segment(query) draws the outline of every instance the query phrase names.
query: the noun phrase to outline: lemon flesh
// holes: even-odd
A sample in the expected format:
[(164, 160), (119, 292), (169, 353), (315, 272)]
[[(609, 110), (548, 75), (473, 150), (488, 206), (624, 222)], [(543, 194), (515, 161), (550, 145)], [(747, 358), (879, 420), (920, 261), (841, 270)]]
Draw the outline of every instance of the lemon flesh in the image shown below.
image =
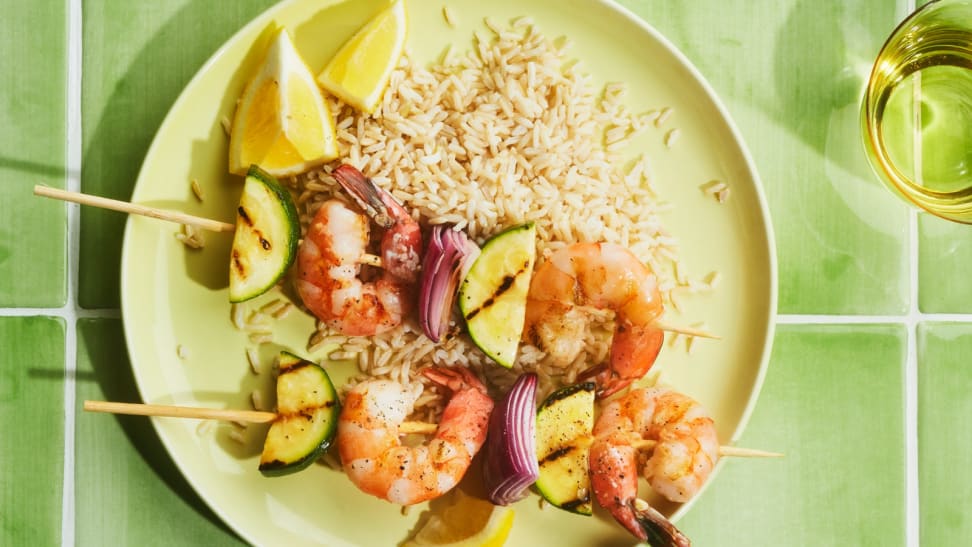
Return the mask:
[(320, 74), (317, 81), (323, 88), (357, 109), (367, 113), (373, 113), (381, 101), (391, 75), (403, 52), (407, 27), (404, 0), (398, 0), (378, 14), (346, 42)]
[(513, 525), (514, 513), (512, 508), (508, 507), (495, 506), (489, 501), (472, 497), (457, 489), (453, 493), (452, 504), (445, 508), (441, 513), (433, 514), (412, 540), (405, 543), (405, 547), (430, 546), (461, 546), (466, 547), (481, 546), (498, 547), (503, 545), (508, 537)]
[(297, 51), (287, 31), (282, 28), (271, 41), (262, 64), (246, 87), (237, 107), (230, 136), (229, 171), (238, 174), (245, 174), (251, 165), (256, 164), (275, 177), (296, 175), (337, 157), (338, 151), (333, 118), (310, 70)]

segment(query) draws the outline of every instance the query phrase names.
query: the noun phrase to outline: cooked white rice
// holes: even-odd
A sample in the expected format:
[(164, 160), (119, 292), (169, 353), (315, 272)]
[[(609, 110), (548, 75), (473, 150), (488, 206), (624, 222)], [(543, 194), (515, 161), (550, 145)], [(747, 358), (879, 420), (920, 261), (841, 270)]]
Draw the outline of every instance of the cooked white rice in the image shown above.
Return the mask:
[(193, 194), (200, 203), (204, 201), (205, 195), (197, 179), (193, 178), (190, 182), (190, 187)]
[(182, 224), (179, 232), (175, 232), (176, 239), (183, 243), (187, 248), (195, 250), (202, 249), (205, 245), (205, 238), (201, 230), (190, 224)]
[(701, 187), (704, 193), (714, 197), (719, 203), (723, 203), (728, 199), (730, 191), (729, 187), (725, 182), (714, 180), (706, 183)]
[[(633, 114), (624, 103), (625, 85), (611, 83), (599, 93), (590, 77), (566, 56), (567, 44), (547, 39), (525, 18), (505, 29), (492, 24), (490, 37), (477, 36), (474, 50), (462, 55), (449, 51), (439, 64), (424, 69), (403, 56), (380, 107), (373, 115), (362, 114), (332, 99), (342, 162), (352, 164), (388, 190), (425, 225), (454, 223), (480, 244), (504, 228), (529, 221), (536, 222), (539, 257), (577, 241), (611, 241), (629, 248), (660, 276), (660, 286), (670, 289), (677, 284), (671, 277), (672, 262), (677, 260), (677, 241), (666, 232), (658, 214), (671, 208), (654, 193), (647, 157), (631, 158), (624, 155), (630, 139), (654, 125), (660, 126), (673, 114), (671, 109)], [(579, 371), (607, 359), (612, 328), (610, 312), (596, 312), (581, 355), (571, 363), (552, 363), (538, 347), (522, 345), (514, 373), (487, 364), (487, 359), (452, 322), (452, 333), (438, 344), (427, 339), (413, 318), (385, 335), (350, 339), (322, 329), (311, 335), (310, 350), (338, 342), (342, 358), (358, 354), (359, 378), (383, 377), (403, 382), (420, 395), (419, 406), (435, 397), (423, 388), (419, 368), (432, 364), (470, 366), (498, 385), (508, 384), (520, 370), (540, 370), (542, 391), (574, 380)], [(329, 173), (335, 164), (293, 180), (302, 222), (306, 226), (322, 202), (341, 193)]]
[(450, 27), (455, 28), (456, 26), (456, 18), (452, 11), (450, 7), (446, 5), (447, 6), (443, 6), (442, 13), (443, 17), (445, 21)]

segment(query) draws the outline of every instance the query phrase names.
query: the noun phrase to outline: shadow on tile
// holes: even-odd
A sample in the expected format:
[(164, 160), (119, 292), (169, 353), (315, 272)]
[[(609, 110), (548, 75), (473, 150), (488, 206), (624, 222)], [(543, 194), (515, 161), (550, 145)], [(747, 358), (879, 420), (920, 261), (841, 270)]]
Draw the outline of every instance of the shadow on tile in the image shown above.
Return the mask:
[(819, 2), (798, 0), (777, 32), (773, 75), (776, 82), (776, 104), (771, 108), (778, 111), (778, 119), (827, 159), (836, 163), (862, 181), (878, 184), (864, 158), (860, 138), (860, 103), (872, 63), (888, 33), (894, 28), (893, 10), (875, 10), (868, 1), (836, 2), (824, 10)]
[[(160, 26), (155, 27), (150, 14), (159, 7), (149, 4), (125, 7), (130, 13), (126, 14), (126, 24), (139, 24), (154, 34), (116, 79), (111, 77), (117, 72), (109, 66), (113, 49), (126, 45), (113, 42), (111, 27), (118, 24), (102, 13), (92, 13), (89, 18), (104, 19), (103, 25), (86, 26), (85, 41), (100, 46), (85, 49), (84, 69), (93, 73), (106, 72), (114, 87), (103, 91), (98, 88), (99, 83), (85, 84), (83, 111), (85, 129), (82, 178), (83, 191), (117, 199), (129, 199), (144, 157), (156, 132), (169, 109), (199, 67), (236, 31), (271, 4), (273, 0), (246, 0), (222, 6), (220, 17), (212, 17), (212, 3), (205, 0), (196, 0), (185, 3)], [(90, 235), (81, 239), (80, 288), (79, 301), (83, 308), (113, 308), (119, 306), (119, 268), (125, 215), (83, 207), (81, 216), (82, 230)], [(99, 119), (88, 118), (93, 113), (101, 114)]]
[(72, 175), (77, 175), (77, 172), (68, 172), (62, 163), (43, 163), (28, 161), (16, 158), (0, 155), (0, 169), (15, 171), (30, 175), (38, 175), (51, 178), (61, 179), (65, 174)]
[[(87, 386), (79, 386), (77, 406), (79, 410), (84, 399), (99, 397), (109, 401), (141, 402), (126, 352), (121, 322), (115, 319), (80, 320), (78, 327), (79, 359), (79, 374), (94, 382)], [(212, 511), (195, 492), (175, 465), (148, 419), (143, 416), (117, 416), (103, 418), (116, 420), (133, 447), (163, 483), (196, 512), (228, 535), (235, 535)], [(85, 419), (92, 416), (81, 414), (78, 419)], [(87, 363), (80, 362), (87, 357)]]
[(98, 378), (93, 372), (87, 371), (68, 371), (62, 368), (44, 368), (35, 367), (27, 369), (27, 377), (45, 380), (54, 380), (62, 382), (70, 376), (77, 382), (96, 382)]

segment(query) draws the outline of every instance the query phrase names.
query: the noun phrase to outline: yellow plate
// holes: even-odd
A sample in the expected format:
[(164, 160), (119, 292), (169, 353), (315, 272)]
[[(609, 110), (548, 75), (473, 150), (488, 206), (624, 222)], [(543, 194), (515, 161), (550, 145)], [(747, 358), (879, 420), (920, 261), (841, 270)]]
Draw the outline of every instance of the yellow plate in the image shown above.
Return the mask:
[[(664, 220), (681, 243), (682, 263), (694, 273), (721, 272), (721, 283), (714, 295), (684, 299), (680, 322), (704, 321), (724, 339), (718, 342), (697, 340), (690, 355), (666, 346), (659, 360), (669, 382), (702, 402), (714, 414), (723, 443), (732, 442), (741, 432), (758, 395), (771, 344), (776, 301), (775, 257), (769, 218), (755, 170), (741, 138), (714, 93), (684, 56), (656, 31), (609, 0), (503, 0), (448, 0), (460, 26), (450, 29), (442, 18), (442, 2), (410, 1), (409, 49), (418, 60), (431, 61), (450, 43), (464, 50), (486, 15), (503, 22), (527, 14), (549, 37), (566, 36), (574, 43), (571, 51), (598, 83), (620, 81), (630, 85), (629, 104), (635, 113), (667, 105), (676, 111), (667, 126), (680, 128), (681, 137), (671, 149), (665, 147), (659, 130), (638, 141), (650, 157), (660, 191), (677, 206)], [(254, 389), (271, 397), (270, 374), (252, 375), (246, 363), (247, 335), (233, 328), (227, 296), (229, 234), (210, 234), (204, 251), (188, 251), (173, 237), (174, 227), (157, 220), (131, 217), (126, 227), (122, 263), (122, 313), (134, 374), (145, 402), (247, 408)], [(232, 222), (243, 179), (226, 174), (227, 139), (219, 121), (229, 118), (272, 22), (288, 28), (313, 71), (322, 68), (344, 40), (380, 9), (385, 0), (290, 0), (278, 4), (245, 27), (212, 57), (185, 89), (160, 128), (146, 157), (132, 199)], [(251, 543), (286, 545), (392, 545), (404, 540), (423, 510), (419, 506), (403, 517), (397, 507), (359, 493), (343, 475), (318, 465), (291, 477), (266, 479), (256, 471), (264, 429), (251, 427), (244, 445), (230, 439), (231, 425), (206, 426), (190, 420), (163, 419), (152, 420), (169, 452), (192, 486), (225, 522)], [(590, 519), (551, 509), (540, 510), (534, 495), (516, 505), (517, 517), (509, 545), (547, 544), (553, 534), (577, 544), (625, 543), (631, 538), (603, 512)], [(276, 327), (275, 342), (260, 350), (264, 364), (282, 347), (308, 357), (305, 348), (313, 320), (295, 312)], [(724, 181), (732, 188), (730, 198), (721, 205), (698, 188), (710, 179)], [(190, 194), (188, 181), (194, 177), (206, 187), (206, 201), (200, 205)], [(661, 505), (662, 509), (677, 518), (688, 506)], [(189, 357), (180, 361), (175, 349), (183, 345)]]

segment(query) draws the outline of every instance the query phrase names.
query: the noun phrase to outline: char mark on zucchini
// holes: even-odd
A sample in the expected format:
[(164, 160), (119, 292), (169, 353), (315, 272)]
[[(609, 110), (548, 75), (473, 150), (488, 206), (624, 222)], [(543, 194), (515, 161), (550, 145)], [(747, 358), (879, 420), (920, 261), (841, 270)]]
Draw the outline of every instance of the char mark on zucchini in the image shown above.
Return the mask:
[(312, 464), (327, 450), (336, 434), (338, 418), (341, 407), (336, 391), (325, 370), (317, 364), (302, 359), (288, 352), (281, 352), (279, 357), (280, 373), (277, 384), (277, 417), (270, 426), (260, 459), (259, 470), (264, 476), (278, 476), (297, 472)]
[(507, 229), (486, 241), (479, 255), (461, 284), (459, 296), (459, 306), (471, 339), (488, 356), (500, 366), (511, 368), (515, 362), (523, 330), (527, 296), (536, 256), (536, 229), (534, 223), (530, 222)]
[(528, 261), (514, 274), (504, 276), (501, 282), (492, 295), (488, 298), (479, 306), (470, 311), (465, 317), (467, 321), (472, 319), (483, 310), (486, 310), (493, 306), (499, 298), (512, 288), (518, 277), (527, 272), (530, 265)]
[(252, 166), (244, 182), (243, 191), (237, 211), (237, 223), (231, 250), (231, 257), (229, 291), (230, 301), (235, 303), (251, 299), (265, 292), (275, 285), (291, 267), (296, 255), (300, 230), (295, 206), (288, 190), (284, 188), (270, 175), (256, 166)]
[(241, 220), (249, 226), (253, 227), (253, 221), (247, 211), (245, 207), (239, 206), (237, 210)]

